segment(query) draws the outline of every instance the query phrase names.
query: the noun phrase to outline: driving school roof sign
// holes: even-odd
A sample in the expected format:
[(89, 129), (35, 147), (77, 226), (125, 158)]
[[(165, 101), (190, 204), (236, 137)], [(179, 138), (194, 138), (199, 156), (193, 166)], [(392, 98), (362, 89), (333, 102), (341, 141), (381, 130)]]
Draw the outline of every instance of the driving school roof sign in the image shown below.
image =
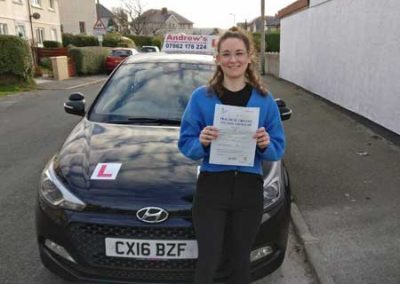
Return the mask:
[(200, 35), (195, 35), (173, 34), (166, 34), (164, 41), (163, 48), (162, 46), (162, 51), (169, 53), (188, 53), (203, 54), (214, 55), (215, 53), (217, 42), (218, 36)]

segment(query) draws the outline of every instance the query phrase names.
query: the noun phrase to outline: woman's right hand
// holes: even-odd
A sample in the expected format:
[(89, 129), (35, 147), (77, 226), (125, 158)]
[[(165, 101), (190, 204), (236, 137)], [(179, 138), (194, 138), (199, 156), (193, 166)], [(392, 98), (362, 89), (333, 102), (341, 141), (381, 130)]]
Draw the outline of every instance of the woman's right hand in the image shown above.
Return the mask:
[(218, 135), (218, 130), (216, 127), (212, 126), (207, 126), (203, 128), (203, 129), (200, 133), (199, 140), (200, 138), (200, 142), (204, 147), (208, 147), (210, 145), (211, 141), (217, 139)]

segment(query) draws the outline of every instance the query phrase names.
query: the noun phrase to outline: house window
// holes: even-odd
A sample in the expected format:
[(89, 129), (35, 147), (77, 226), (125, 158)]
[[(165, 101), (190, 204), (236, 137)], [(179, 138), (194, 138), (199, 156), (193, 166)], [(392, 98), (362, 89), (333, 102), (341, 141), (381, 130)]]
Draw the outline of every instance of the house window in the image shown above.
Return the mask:
[(7, 35), (8, 33), (8, 29), (7, 24), (1, 23), (0, 23), (0, 34), (3, 35)]
[(54, 10), (54, 0), (49, 0), (49, 8), (53, 10)]
[(26, 38), (26, 33), (25, 26), (22, 24), (18, 24), (16, 27), (16, 32), (17, 36), (21, 37), (22, 38)]
[(36, 39), (39, 46), (43, 46), (43, 42), (45, 39), (44, 32), (44, 28), (36, 28)]
[(64, 28), (62, 23), (60, 26), (61, 33), (64, 33)]
[(80, 20), (79, 25), (80, 33), (86, 33), (86, 31), (85, 22), (81, 21)]
[(41, 7), (41, 0), (31, 0), (31, 2), (32, 6)]
[(53, 41), (57, 41), (57, 31), (54, 27), (52, 30), (51, 28), (51, 38)]

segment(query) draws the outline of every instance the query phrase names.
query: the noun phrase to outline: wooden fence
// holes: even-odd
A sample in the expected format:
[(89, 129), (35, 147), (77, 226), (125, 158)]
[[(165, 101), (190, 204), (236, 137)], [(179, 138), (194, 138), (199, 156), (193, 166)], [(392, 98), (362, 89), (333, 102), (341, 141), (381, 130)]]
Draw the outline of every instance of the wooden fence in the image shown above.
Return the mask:
[(68, 68), (69, 76), (75, 76), (76, 72), (75, 65), (71, 57), (69, 56), (68, 49), (69, 48), (34, 48), (36, 55), (37, 64), (39, 64), (41, 58), (46, 58), (60, 56), (67, 56), (68, 58)]

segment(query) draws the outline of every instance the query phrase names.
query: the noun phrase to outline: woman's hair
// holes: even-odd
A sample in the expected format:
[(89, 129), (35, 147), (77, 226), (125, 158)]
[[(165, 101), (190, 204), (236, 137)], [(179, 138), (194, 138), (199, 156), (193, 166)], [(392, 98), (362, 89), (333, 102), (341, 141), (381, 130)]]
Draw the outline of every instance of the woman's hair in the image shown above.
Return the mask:
[[(246, 48), (249, 57), (251, 62), (248, 66), (245, 73), (245, 77), (247, 82), (254, 88), (259, 91), (262, 95), (266, 95), (268, 91), (262, 83), (260, 77), (258, 73), (254, 68), (255, 63), (254, 58), (254, 46), (252, 40), (242, 31), (235, 27), (233, 27), (224, 33), (219, 39), (217, 46), (217, 52), (220, 53), (221, 44), (227, 39), (232, 38), (236, 38), (242, 40)], [(209, 82), (209, 89), (213, 90), (219, 97), (223, 95), (223, 83), (224, 75), (222, 70), (219, 64), (213, 76)]]

